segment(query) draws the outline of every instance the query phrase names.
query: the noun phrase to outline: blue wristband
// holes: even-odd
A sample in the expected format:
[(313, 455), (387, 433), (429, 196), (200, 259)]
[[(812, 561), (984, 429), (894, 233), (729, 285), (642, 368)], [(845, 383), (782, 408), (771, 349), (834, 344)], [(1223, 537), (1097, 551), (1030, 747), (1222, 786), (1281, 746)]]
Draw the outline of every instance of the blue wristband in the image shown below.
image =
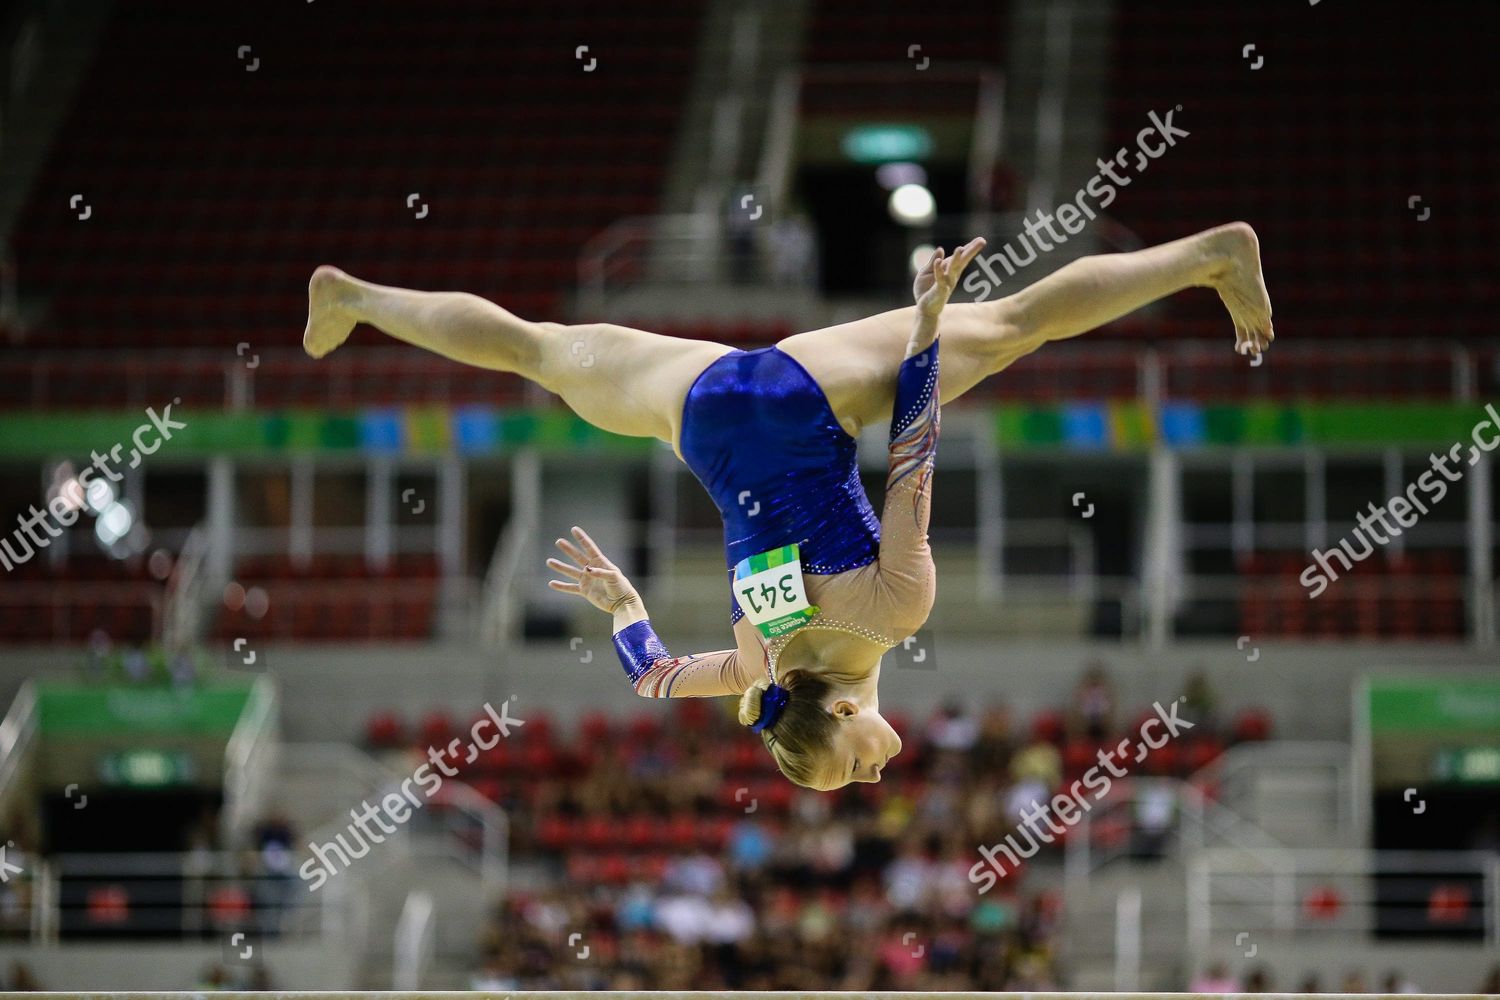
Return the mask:
[(903, 361), (898, 371), (890, 435), (892, 442), (911, 425), (925, 410), (938, 385), (938, 339), (927, 348)]
[(632, 683), (636, 683), (658, 659), (670, 658), (670, 654), (655, 632), (649, 618), (627, 626), (614, 634), (613, 642), (621, 662)]

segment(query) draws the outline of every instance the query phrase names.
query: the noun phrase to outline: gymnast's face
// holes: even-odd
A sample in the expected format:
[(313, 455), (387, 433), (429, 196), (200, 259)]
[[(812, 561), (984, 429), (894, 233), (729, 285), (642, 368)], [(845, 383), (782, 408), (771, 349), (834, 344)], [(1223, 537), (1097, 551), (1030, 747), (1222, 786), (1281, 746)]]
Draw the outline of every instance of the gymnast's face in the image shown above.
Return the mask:
[(886, 763), (901, 751), (901, 739), (878, 711), (860, 707), (851, 700), (838, 699), (828, 707), (837, 721), (829, 755), (826, 762), (821, 790), (832, 790), (853, 782), (878, 782)]

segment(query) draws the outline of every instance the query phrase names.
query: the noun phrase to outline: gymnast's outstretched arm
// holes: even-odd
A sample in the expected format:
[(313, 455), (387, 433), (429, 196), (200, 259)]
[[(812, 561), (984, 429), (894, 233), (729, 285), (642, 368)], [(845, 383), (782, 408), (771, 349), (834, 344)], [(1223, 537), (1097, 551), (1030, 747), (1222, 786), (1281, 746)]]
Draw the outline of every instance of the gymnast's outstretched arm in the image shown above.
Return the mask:
[(940, 426), (939, 369), (939, 321), (943, 309), (965, 266), (984, 248), (984, 240), (976, 238), (945, 261), (939, 249), (914, 280), (916, 307), (912, 333), (897, 375), (889, 439), (889, 466), (881, 525), (882, 535), (872, 617), (901, 638), (912, 633), (924, 622), (935, 598), (935, 572), (928, 540), (932, 475)]
[(577, 544), (561, 538), (555, 543), (574, 562), (570, 564), (554, 557), (546, 560), (549, 567), (570, 579), (548, 581), (551, 589), (581, 595), (593, 605), (612, 614), (615, 647), (635, 692), (645, 698), (739, 696), (766, 668), (737, 649), (724, 650), (673, 657), (653, 629), (641, 597), (629, 581), (581, 528), (573, 527)]

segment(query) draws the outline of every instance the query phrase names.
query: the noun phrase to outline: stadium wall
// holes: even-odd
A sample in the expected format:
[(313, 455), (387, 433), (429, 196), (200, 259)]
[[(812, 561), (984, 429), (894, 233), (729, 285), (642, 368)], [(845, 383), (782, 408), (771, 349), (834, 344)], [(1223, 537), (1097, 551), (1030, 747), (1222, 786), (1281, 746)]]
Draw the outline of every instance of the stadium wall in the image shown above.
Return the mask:
[[(1271, 711), (1278, 738), (1342, 740), (1349, 739), (1351, 690), (1357, 678), (1370, 673), (1420, 673), (1424, 676), (1493, 673), (1494, 652), (1449, 645), (1262, 644), (1252, 639), (1239, 651), (1233, 641), (1176, 644), (1161, 651), (1109, 644), (958, 641), (938, 639), (926, 670), (900, 664), (888, 653), (882, 675), (882, 708), (920, 718), (950, 697), (972, 705), (1004, 700), (1023, 720), (1036, 710), (1065, 706), (1086, 663), (1103, 662), (1115, 683), (1121, 712), (1129, 716), (1154, 702), (1177, 698), (1192, 672), (1203, 669), (1226, 715), (1253, 705)], [(257, 650), (256, 667), (269, 671), (282, 687), (283, 732), (293, 741), (359, 740), (372, 713), (392, 710), (412, 721), (428, 710), (445, 709), (461, 719), (475, 715), (485, 703), (514, 698), (512, 716), (545, 709), (564, 728), (588, 710), (627, 712), (653, 710), (627, 686), (610, 643), (606, 622), (572, 651), (567, 643), (537, 644), (491, 653), (470, 645), (408, 646), (270, 646)], [(12, 650), (0, 657), (0, 694), (7, 704), (27, 678), (76, 676), (84, 651), (47, 648), (32, 651)], [(693, 641), (667, 636), (671, 649), (684, 652), (723, 648), (728, 633)]]

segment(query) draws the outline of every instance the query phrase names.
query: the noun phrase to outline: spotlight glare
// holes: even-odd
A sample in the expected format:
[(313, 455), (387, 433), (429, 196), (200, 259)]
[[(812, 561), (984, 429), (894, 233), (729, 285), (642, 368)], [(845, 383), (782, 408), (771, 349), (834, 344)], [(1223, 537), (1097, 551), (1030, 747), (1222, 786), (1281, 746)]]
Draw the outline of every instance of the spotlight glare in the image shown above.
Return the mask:
[(100, 478), (93, 478), (87, 485), (86, 500), (89, 507), (98, 515), (102, 515), (114, 503), (116, 496), (114, 489), (107, 480)]
[(223, 597), (223, 603), (226, 609), (232, 612), (237, 612), (244, 607), (246, 599), (246, 590), (241, 584), (235, 581), (230, 581), (225, 587)]
[(269, 610), (269, 596), (263, 588), (258, 586), (252, 586), (245, 591), (244, 610), (251, 619), (258, 620), (262, 619)]
[(929, 224), (935, 218), (935, 201), (930, 191), (922, 185), (909, 183), (897, 187), (891, 194), (888, 205), (891, 216), (899, 223), (909, 226), (917, 226)]
[(113, 502), (99, 513), (95, 528), (96, 536), (101, 544), (107, 548), (111, 547), (129, 534), (134, 524), (133, 513), (127, 504), (122, 502)]
[(909, 260), (909, 268), (911, 273), (914, 277), (925, 265), (932, 255), (935, 249), (934, 245), (927, 243), (920, 243), (912, 250)]

